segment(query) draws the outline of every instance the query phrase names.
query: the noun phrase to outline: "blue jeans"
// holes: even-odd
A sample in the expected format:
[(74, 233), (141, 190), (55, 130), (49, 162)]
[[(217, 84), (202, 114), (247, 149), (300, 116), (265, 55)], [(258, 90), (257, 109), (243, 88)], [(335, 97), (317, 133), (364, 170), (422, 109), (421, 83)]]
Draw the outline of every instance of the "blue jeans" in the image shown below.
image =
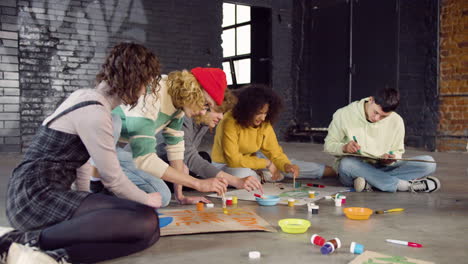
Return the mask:
[[(324, 168), (325, 170), (325, 165), (313, 162), (309, 162), (300, 160), (290, 159), (291, 163), (296, 165), (300, 168), (300, 172), (299, 179), (319, 179), (323, 176)], [(250, 176), (254, 176), (258, 178), (257, 173), (253, 170), (249, 168), (233, 168), (226, 165), (228, 164), (217, 163), (213, 162), (213, 165), (225, 172), (237, 177), (242, 178)], [(257, 152), (257, 157), (261, 158), (268, 159), (261, 151)], [(294, 176), (290, 173), (288, 173), (284, 176), (291, 178)], [(263, 169), (264, 171), (268, 171), (268, 169)]]
[[(357, 157), (345, 157), (339, 162), (338, 170), (340, 181), (346, 186), (353, 186), (354, 179), (358, 177), (362, 177), (371, 185), (382, 191), (395, 192), (397, 189), (398, 180), (413, 180), (431, 175), (436, 169), (436, 163), (430, 163), (406, 161), (398, 161), (388, 166), (370, 164)], [(421, 160), (434, 161), (433, 157), (426, 155), (413, 157), (410, 159), (417, 159)]]
[(117, 147), (117, 155), (121, 166), (123, 171), (132, 182), (139, 188), (147, 193), (159, 192), (162, 197), (162, 207), (166, 207), (170, 203), (171, 197), (171, 192), (169, 188), (165, 182), (161, 179), (157, 177), (136, 168), (135, 164), (133, 160), (132, 153), (123, 149), (124, 148)]

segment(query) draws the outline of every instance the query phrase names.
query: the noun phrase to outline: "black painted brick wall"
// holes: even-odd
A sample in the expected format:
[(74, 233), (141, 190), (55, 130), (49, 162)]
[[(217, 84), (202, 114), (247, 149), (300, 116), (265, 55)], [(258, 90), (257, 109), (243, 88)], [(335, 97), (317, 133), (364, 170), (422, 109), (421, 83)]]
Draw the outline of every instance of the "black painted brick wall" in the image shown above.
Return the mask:
[(17, 0), (2, 0), (0, 3), (0, 152), (16, 152), (20, 151), (20, 90), (18, 68), (18, 37), (17, 14)]
[(75, 0), (67, 1), (35, 1), (18, 1), (20, 34), (19, 40), (21, 103), (21, 135), (23, 149), (27, 147), (37, 128), (46, 116), (50, 114), (63, 99), (76, 89), (93, 87), (95, 75), (103, 61), (109, 48), (121, 41), (133, 41), (144, 44), (155, 52), (160, 58), (165, 73), (172, 70), (200, 66), (220, 67), (222, 54), (221, 43), (222, 1), (193, 0), (189, 1), (180, 0), (174, 1), (129, 0), (110, 1), (79, 1)]
[[(7, 51), (18, 55), (19, 63), (9, 62), (2, 67), (17, 73), (18, 86), (10, 98), (2, 100), (17, 104), (16, 113), (5, 113), (0, 110), (0, 129), (4, 128), (8, 118), (15, 119), (14, 123), (8, 121), (10, 126), (16, 124), (12, 147), (6, 147), (4, 139), (0, 133), (0, 152), (25, 150), (38, 128), (46, 116), (52, 113), (59, 103), (76, 89), (93, 87), (95, 75), (98, 71), (109, 48), (121, 41), (133, 41), (144, 44), (155, 52), (161, 59), (164, 74), (172, 70), (202, 66), (220, 67), (222, 59), (221, 37), (222, 9), (223, 0), (175, 0), (171, 1), (129, 0), (103, 1), (95, 0), (2, 0), (2, 4), (7, 3), (18, 9), (5, 9), (9, 16), (2, 15), (2, 31), (7, 26), (9, 31), (19, 31), (17, 41), (4, 41), (1, 34), (3, 43), (8, 42), (12, 48)], [(285, 98), (286, 107), (281, 120), (288, 120), (292, 115), (290, 100), (291, 80), (290, 76), (291, 60), (291, 1), (275, 0), (259, 0), (251, 1), (243, 0), (236, 3), (272, 8), (273, 88)], [(280, 139), (287, 125), (287, 121), (282, 121), (277, 125)], [(7, 77), (0, 70), (0, 80)], [(7, 89), (0, 90), (7, 95)], [(2, 46), (0, 53), (5, 51)]]
[(401, 102), (398, 111), (404, 119), (406, 128), (406, 144), (410, 146), (421, 147), (432, 151), (435, 150), (438, 119), (438, 85), (437, 81), (438, 71), (438, 1), (430, 0), (426, 0), (408, 1), (400, 0), (400, 18), (399, 65), (399, 85), (401, 96)]

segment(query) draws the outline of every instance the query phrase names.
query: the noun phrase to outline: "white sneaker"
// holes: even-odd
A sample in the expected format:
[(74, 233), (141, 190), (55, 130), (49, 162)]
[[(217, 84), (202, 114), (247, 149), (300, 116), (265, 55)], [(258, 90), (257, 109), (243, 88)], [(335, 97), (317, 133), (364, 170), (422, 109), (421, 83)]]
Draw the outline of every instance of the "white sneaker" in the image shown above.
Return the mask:
[(409, 187), (410, 191), (415, 192), (432, 192), (436, 191), (441, 188), (440, 187), (440, 182), (437, 178), (432, 176), (429, 176), (424, 178), (415, 180), (409, 181), (410, 185)]
[(8, 254), (7, 260), (6, 264), (71, 264), (63, 260), (58, 261), (53, 258), (40, 250), (36, 248), (31, 247), (16, 243), (13, 243), (10, 247)]
[(355, 192), (372, 192), (373, 190), (372, 186), (362, 177), (358, 177), (354, 179), (354, 186)]

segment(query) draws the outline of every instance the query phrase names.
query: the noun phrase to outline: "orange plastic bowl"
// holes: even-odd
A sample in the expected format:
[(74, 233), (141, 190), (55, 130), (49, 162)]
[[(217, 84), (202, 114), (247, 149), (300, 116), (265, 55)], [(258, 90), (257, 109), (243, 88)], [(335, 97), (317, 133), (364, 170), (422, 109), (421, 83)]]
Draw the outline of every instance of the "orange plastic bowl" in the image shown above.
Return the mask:
[(368, 208), (358, 207), (348, 207), (343, 209), (344, 214), (350, 219), (357, 220), (365, 220), (369, 219), (370, 215), (372, 215), (374, 211)]

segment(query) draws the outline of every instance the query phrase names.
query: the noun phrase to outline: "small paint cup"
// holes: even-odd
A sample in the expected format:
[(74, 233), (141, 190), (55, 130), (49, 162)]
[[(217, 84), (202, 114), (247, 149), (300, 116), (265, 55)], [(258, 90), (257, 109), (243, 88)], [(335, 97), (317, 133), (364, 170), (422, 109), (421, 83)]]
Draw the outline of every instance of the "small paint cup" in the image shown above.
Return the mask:
[(335, 206), (337, 207), (341, 207), (342, 205), (342, 199), (340, 198), (336, 198), (335, 201)]
[(336, 250), (341, 247), (341, 242), (339, 238), (334, 238), (334, 239), (327, 241), (321, 248), (321, 252), (323, 255), (327, 255), (334, 252)]
[(315, 198), (315, 191), (309, 191), (308, 194), (309, 198)]
[(342, 195), (338, 198), (341, 198), (342, 202), (342, 204), (346, 204), (346, 196)]
[(209, 203), (205, 205), (207, 206), (205, 207), (210, 208), (214, 208), (214, 204), (213, 203)]
[(259, 259), (261, 257), (261, 253), (258, 251), (250, 251), (249, 254), (249, 258), (252, 259)]
[(233, 198), (231, 197), (226, 197), (226, 205), (232, 205), (233, 203)]
[(236, 196), (232, 196), (232, 204), (235, 205), (238, 203), (238, 197)]
[(307, 203), (308, 212), (312, 212), (312, 210), (315, 205), (316, 204), (312, 202), (308, 202), (310, 203)]
[(288, 201), (288, 206), (290, 207), (294, 207), (295, 199), (291, 198), (289, 198)]
[(319, 206), (317, 205), (313, 206), (312, 207), (312, 212), (311, 210), (312, 214), (318, 214), (319, 212)]
[(313, 234), (315, 235), (312, 235), (311, 239), (311, 243), (315, 245), (322, 246), (325, 244), (325, 239), (317, 234)]
[(362, 254), (364, 250), (364, 246), (361, 244), (355, 243), (357, 242), (352, 242), (350, 246), (350, 252), (354, 254)]
[(197, 212), (198, 211), (203, 211), (204, 209), (204, 203), (200, 202), (199, 201), (196, 205)]

